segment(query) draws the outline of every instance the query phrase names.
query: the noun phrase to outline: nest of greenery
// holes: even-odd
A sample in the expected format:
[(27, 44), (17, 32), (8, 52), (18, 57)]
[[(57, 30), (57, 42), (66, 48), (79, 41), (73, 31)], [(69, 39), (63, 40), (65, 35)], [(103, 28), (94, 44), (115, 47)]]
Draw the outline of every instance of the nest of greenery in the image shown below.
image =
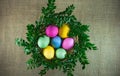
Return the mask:
[[(82, 65), (82, 69), (85, 69), (85, 66), (90, 63), (89, 62), (86, 54), (87, 50), (97, 50), (97, 48), (94, 44), (90, 42), (90, 36), (86, 33), (89, 32), (89, 25), (85, 25), (78, 21), (74, 15), (72, 15), (72, 13), (75, 7), (72, 5), (68, 6), (64, 11), (57, 13), (55, 11), (56, 7), (55, 4), (55, 0), (48, 0), (48, 2), (47, 7), (43, 7), (42, 10), (42, 16), (40, 16), (39, 20), (37, 20), (36, 19), (35, 24), (28, 24), (27, 27), (26, 40), (22, 39), (23, 38), (18, 38), (16, 39), (16, 43), (18, 46), (22, 46), (26, 55), (30, 55), (32, 57), (26, 62), (28, 69), (40, 68), (38, 67), (42, 66), (44, 68), (38, 73), (42, 76), (45, 75), (48, 70), (53, 69), (57, 69), (61, 70), (69, 76), (73, 76), (73, 72), (77, 62), (78, 60)], [(72, 48), (71, 52), (67, 54), (64, 60), (58, 59), (56, 57), (53, 59), (49, 60), (44, 57), (42, 53), (43, 48), (38, 47), (37, 42), (39, 37), (45, 35), (45, 30), (44, 30), (49, 24), (53, 24), (58, 25), (56, 26), (60, 28), (63, 24), (69, 24), (70, 29), (69, 36), (75, 39), (74, 47)]]

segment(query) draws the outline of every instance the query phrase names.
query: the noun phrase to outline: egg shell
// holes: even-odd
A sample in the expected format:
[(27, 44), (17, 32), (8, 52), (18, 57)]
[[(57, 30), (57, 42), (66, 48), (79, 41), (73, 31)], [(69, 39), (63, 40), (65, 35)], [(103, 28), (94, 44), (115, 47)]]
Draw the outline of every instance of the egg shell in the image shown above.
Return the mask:
[(58, 27), (55, 25), (49, 25), (46, 29), (46, 35), (50, 37), (55, 37), (58, 33)]
[(53, 47), (51, 46), (47, 46), (43, 51), (43, 55), (44, 55), (46, 59), (50, 59), (54, 58), (54, 54), (55, 52)]
[(59, 32), (59, 36), (62, 38), (67, 38), (68, 36), (68, 32), (69, 34), (70, 29), (68, 24), (63, 24), (61, 28), (60, 26)]
[(60, 48), (56, 50), (56, 57), (59, 59), (64, 59), (67, 53), (66, 50), (62, 49), (64, 48)]
[(63, 40), (62, 47), (67, 50), (71, 49), (74, 45), (74, 39), (72, 38), (67, 38)]
[(57, 37), (52, 38), (51, 43), (54, 48), (59, 48), (61, 46), (62, 40), (59, 36), (55, 36)]
[(44, 35), (43, 37), (39, 37), (38, 41), (38, 45), (40, 48), (44, 48), (47, 47), (50, 42), (50, 38), (48, 36)]

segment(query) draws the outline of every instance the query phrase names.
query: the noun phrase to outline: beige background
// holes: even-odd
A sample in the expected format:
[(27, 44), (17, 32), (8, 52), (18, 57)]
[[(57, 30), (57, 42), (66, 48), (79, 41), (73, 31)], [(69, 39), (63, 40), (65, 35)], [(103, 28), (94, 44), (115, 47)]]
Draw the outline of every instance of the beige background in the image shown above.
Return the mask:
[[(74, 12), (75, 16), (79, 19), (78, 20), (85, 24), (89, 24), (91, 25), (90, 29), (91, 29), (90, 35), (91, 37), (91, 41), (95, 43), (98, 46), (99, 50), (97, 51), (88, 51), (87, 53), (91, 64), (87, 66), (87, 68), (86, 69), (82, 71), (81, 69), (81, 65), (78, 63), (75, 69), (74, 76), (120, 76), (120, 49), (120, 0), (57, 0), (56, 2), (57, 8), (56, 10), (57, 12), (65, 9), (68, 5), (73, 4), (74, 4), (76, 8)], [(15, 38), (20, 37), (21, 37), (25, 38), (26, 26), (29, 23), (34, 23), (35, 20), (38, 19), (41, 14), (41, 8), (47, 4), (47, 0), (0, 0), (0, 76), (38, 76), (39, 69), (27, 71), (25, 63), (29, 56), (27, 56), (23, 53), (22, 48), (17, 47), (15, 44)], [(55, 71), (50, 71), (45, 75), (48, 76), (64, 76), (66, 75), (57, 70), (53, 70)]]

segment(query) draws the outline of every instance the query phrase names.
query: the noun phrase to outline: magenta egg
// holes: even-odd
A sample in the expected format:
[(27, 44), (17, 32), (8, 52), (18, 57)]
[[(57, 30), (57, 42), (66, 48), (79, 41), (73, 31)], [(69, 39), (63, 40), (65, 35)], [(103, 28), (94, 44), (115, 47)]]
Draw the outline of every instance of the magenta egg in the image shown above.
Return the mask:
[(55, 37), (58, 33), (58, 27), (55, 25), (49, 25), (46, 29), (46, 35), (50, 37)]
[(63, 40), (62, 47), (67, 50), (71, 49), (74, 45), (74, 39), (72, 38), (67, 38)]

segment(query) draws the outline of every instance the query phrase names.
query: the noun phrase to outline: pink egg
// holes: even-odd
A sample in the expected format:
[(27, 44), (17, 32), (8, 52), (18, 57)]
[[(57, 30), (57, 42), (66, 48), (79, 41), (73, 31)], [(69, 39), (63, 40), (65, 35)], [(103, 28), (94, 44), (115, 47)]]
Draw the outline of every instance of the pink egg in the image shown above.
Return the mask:
[(62, 47), (67, 50), (71, 49), (74, 45), (74, 39), (72, 38), (68, 38), (64, 39), (64, 40), (62, 44)]
[(46, 29), (46, 35), (50, 37), (55, 37), (58, 33), (58, 27), (55, 25), (49, 25)]

